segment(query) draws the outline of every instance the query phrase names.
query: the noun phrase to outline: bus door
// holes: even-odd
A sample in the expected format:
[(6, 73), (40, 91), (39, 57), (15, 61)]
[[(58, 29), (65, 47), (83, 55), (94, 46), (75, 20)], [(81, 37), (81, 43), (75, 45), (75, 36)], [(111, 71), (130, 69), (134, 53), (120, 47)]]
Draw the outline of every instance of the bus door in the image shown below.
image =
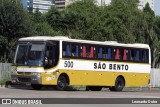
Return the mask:
[(55, 41), (48, 41), (46, 44), (45, 51), (44, 64), (45, 68), (49, 68), (54, 67), (58, 64), (59, 56), (59, 42)]

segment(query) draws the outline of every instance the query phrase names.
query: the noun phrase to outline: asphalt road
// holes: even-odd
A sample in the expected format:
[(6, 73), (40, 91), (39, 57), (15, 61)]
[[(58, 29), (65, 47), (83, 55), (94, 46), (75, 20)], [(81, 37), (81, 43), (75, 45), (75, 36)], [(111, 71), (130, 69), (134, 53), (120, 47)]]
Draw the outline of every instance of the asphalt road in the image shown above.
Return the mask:
[[(126, 100), (131, 98), (142, 98), (142, 100), (155, 98), (160, 98), (160, 88), (155, 90), (154, 88), (152, 91), (148, 91), (147, 89), (124, 89), (124, 91), (122, 92), (110, 92), (109, 90), (101, 91), (63, 91), (56, 91), (52, 89), (44, 89), (37, 91), (30, 88), (0, 88), (0, 98), (67, 98), (86, 98), (86, 100), (89, 98), (126, 98)], [(52, 104), (53, 105), (49, 104), (45, 105), (24, 105), (22, 106), (25, 107), (129, 107), (127, 106), (134, 107), (151, 107), (149, 106), (155, 107), (159, 107), (160, 105), (160, 104), (151, 104), (153, 105), (147, 104), (109, 104)], [(0, 105), (0, 107), (21, 107), (22, 105)], [(78, 99), (80, 100), (82, 99)], [(159, 100), (160, 102), (160, 99)]]
[(44, 88), (41, 90), (33, 90), (33, 89), (29, 87), (16, 88), (10, 87), (11, 88), (6, 88), (2, 87), (4, 88), (0, 88), (0, 98), (160, 98), (160, 88), (154, 89), (151, 90), (153, 91), (148, 91), (147, 88), (142, 89), (132, 88), (126, 88), (121, 92), (112, 92), (106, 89), (107, 90), (101, 91), (87, 91), (83, 90), (79, 91), (57, 91), (49, 87), (50, 88)]

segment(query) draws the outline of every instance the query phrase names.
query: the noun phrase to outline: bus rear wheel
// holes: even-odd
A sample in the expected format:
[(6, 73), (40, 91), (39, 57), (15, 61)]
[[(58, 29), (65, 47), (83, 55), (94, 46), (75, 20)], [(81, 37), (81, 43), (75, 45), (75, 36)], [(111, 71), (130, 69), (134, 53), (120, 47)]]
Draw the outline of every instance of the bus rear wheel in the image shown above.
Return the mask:
[(66, 90), (66, 89), (68, 85), (68, 84), (67, 80), (65, 76), (61, 75), (62, 76), (59, 76), (57, 83), (56, 89), (62, 91)]
[(42, 89), (42, 85), (38, 84), (31, 84), (31, 87), (35, 90), (41, 90)]
[(87, 86), (88, 90), (95, 91), (101, 91), (102, 87), (100, 86)]
[(111, 92), (112, 91), (122, 91), (125, 85), (124, 80), (122, 77), (118, 77), (115, 82), (115, 86), (113, 86), (109, 88)]

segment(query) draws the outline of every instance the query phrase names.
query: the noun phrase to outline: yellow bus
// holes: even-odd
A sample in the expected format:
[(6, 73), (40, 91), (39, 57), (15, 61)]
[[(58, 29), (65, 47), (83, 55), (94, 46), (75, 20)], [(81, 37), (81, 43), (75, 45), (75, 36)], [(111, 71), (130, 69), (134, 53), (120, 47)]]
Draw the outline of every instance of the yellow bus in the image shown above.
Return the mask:
[(77, 85), (81, 86), (86, 86), (88, 90), (95, 91), (100, 91), (104, 87), (108, 87), (112, 91), (122, 91), (125, 86), (128, 87), (147, 86), (150, 80), (151, 57), (150, 48), (147, 44), (128, 44), (120, 43), (113, 41), (106, 41), (102, 42), (98, 41), (83, 40), (75, 39), (70, 39), (66, 37), (62, 36), (56, 36), (52, 37), (46, 36), (36, 36), (32, 37), (19, 38), (17, 48), (14, 60), (12, 75), (12, 83), (20, 83), (31, 84), (32, 88), (37, 90), (41, 89), (43, 85), (50, 85), (55, 86), (57, 90), (65, 90), (68, 85), (72, 86)]

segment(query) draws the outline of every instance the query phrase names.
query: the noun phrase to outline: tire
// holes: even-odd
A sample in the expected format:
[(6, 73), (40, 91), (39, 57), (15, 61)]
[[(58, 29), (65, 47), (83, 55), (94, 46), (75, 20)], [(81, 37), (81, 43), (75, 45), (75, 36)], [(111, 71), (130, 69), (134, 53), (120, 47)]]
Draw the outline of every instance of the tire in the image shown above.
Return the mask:
[(125, 85), (124, 80), (123, 78), (119, 77), (118, 77), (115, 82), (115, 86), (109, 88), (111, 92), (112, 91), (122, 91)]
[(101, 91), (102, 87), (100, 86), (87, 86), (88, 90), (93, 91)]
[(67, 80), (65, 76), (61, 75), (62, 76), (59, 76), (57, 83), (56, 89), (60, 91), (62, 91), (66, 90), (66, 89), (68, 85), (68, 84)]
[(42, 85), (38, 84), (31, 84), (31, 87), (35, 90), (41, 90), (42, 89)]

